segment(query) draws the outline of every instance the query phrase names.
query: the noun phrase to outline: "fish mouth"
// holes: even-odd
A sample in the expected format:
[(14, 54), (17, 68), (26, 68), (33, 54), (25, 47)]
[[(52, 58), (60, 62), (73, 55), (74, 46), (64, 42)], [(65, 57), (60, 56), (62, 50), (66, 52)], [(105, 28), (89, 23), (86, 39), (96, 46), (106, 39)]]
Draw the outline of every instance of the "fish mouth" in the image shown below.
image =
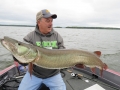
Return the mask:
[(1, 44), (5, 47), (7, 46), (5, 45), (6, 43), (4, 39), (0, 39)]
[(16, 47), (17, 46), (12, 43), (8, 41), (10, 40), (0, 39), (1, 44), (8, 50), (13, 53), (15, 51)]
[(10, 50), (10, 49), (7, 42), (3, 39), (0, 39), (1, 43), (6, 49)]

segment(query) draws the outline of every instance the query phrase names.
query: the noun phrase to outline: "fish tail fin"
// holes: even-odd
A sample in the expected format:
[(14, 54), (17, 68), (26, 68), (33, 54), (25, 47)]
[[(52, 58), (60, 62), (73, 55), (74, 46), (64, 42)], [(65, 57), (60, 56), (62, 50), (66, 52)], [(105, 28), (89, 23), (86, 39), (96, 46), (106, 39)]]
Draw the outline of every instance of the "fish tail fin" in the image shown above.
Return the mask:
[(104, 62), (103, 67), (100, 71), (100, 72), (101, 78), (103, 74), (103, 70), (109, 69), (108, 68), (107, 63), (106, 65)]
[(32, 75), (33, 65), (33, 63), (31, 61), (29, 64), (29, 69), (30, 77)]

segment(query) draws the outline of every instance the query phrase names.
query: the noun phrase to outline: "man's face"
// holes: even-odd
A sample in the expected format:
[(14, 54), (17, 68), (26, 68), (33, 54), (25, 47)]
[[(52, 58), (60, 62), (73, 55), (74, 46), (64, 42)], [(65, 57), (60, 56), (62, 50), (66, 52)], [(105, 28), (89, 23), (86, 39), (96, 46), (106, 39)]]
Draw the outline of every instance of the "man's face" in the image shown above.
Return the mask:
[(52, 29), (52, 24), (53, 20), (52, 17), (48, 17), (50, 18), (42, 18), (39, 20), (38, 21), (38, 25), (41, 32), (41, 33), (45, 34), (49, 33)]

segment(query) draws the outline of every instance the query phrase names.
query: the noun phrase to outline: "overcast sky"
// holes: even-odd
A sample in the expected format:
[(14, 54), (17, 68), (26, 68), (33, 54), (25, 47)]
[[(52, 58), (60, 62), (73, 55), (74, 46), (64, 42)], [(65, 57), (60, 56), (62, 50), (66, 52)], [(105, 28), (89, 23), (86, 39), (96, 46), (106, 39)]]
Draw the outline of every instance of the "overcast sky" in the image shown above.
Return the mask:
[(36, 13), (42, 9), (47, 9), (53, 14), (57, 14), (58, 18), (54, 20), (53, 26), (63, 26), (61, 27), (70, 26), (86, 26), (97, 27), (95, 26), (102, 27), (120, 27), (120, 0), (0, 0), (0, 24), (12, 24), (31, 25), (35, 25), (36, 23)]

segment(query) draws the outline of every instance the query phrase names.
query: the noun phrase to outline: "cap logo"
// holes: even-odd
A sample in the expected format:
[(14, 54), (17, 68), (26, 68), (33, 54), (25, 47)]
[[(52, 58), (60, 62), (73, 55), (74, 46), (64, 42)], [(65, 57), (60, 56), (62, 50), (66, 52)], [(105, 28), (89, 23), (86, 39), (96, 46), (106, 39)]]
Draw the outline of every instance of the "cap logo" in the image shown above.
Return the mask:
[(47, 11), (46, 9), (46, 13), (49, 13), (48, 9)]

